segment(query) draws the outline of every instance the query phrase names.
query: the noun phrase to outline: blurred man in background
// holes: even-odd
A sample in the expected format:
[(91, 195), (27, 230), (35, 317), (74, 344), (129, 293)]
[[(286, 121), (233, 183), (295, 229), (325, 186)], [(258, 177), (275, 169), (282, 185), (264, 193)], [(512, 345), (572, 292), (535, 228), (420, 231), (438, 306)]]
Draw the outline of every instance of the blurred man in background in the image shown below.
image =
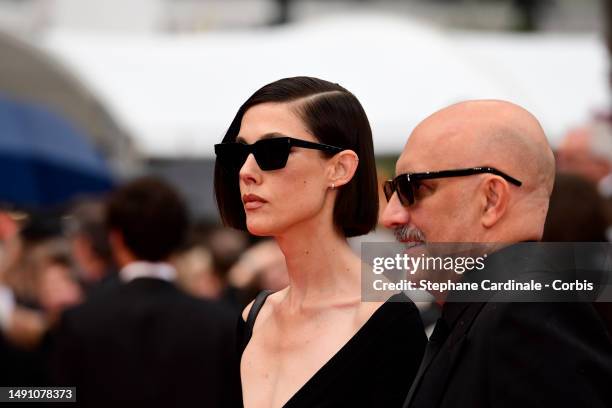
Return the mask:
[(612, 181), (603, 180), (608, 176), (612, 175), (612, 128), (611, 124), (603, 119), (597, 119), (585, 126), (573, 129), (567, 133), (557, 150), (557, 163), (558, 171), (562, 172), (578, 174), (591, 182), (596, 184), (602, 182), (606, 183), (600, 187), (605, 190), (612, 196), (612, 189), (607, 190), (608, 185), (612, 185)]
[(163, 182), (149, 177), (131, 182), (112, 194), (108, 203), (106, 216), (112, 250), (119, 267), (120, 283), (64, 314), (55, 334), (55, 352), (52, 360), (57, 384), (77, 386), (77, 400), (85, 407), (107, 407), (119, 403), (137, 404), (150, 407), (191, 406), (214, 407), (236, 406), (241, 401), (239, 377), (235, 369), (233, 338), (236, 318), (214, 303), (189, 296), (174, 286), (176, 271), (167, 261), (181, 245), (188, 225), (186, 207), (175, 191)]
[(216, 300), (221, 302), (227, 307), (239, 313), (255, 297), (245, 296), (244, 292), (230, 282), (228, 277), (229, 271), (247, 249), (249, 245), (249, 237), (247, 233), (233, 229), (199, 222), (191, 228), (187, 245), (183, 248), (173, 262), (177, 265), (178, 281), (181, 287), (195, 296)]
[(608, 118), (597, 118), (588, 124), (572, 130), (565, 136), (556, 153), (558, 171), (565, 173), (578, 175), (594, 185), (604, 199), (604, 210), (608, 229), (606, 234), (608, 241), (612, 241), (612, 194), (612, 124)]
[(23, 225), (17, 225), (10, 237), (6, 237), (5, 251), (0, 272), (0, 362), (0, 385), (47, 385), (45, 335), (49, 326), (56, 320), (63, 310), (81, 301), (82, 292), (74, 277), (69, 248), (62, 236), (59, 218), (44, 214), (31, 214), (24, 219)]
[(105, 221), (104, 205), (103, 201), (89, 200), (80, 202), (71, 210), (66, 227), (67, 233), (70, 239), (71, 249), (79, 279), (88, 297), (92, 296), (111, 285), (118, 283), (118, 271), (111, 251), (108, 231)]
[(568, 173), (558, 173), (555, 178), (555, 183), (551, 198), (542, 240), (546, 242), (607, 242), (606, 229), (607, 223), (605, 201), (598, 191), (595, 185), (580, 175)]
[(231, 269), (229, 272), (229, 279), (233, 286), (240, 289), (242, 293), (243, 302), (251, 298), (251, 301), (261, 290), (271, 290), (275, 292), (280, 290), (289, 285), (289, 280), (285, 258), (277, 243), (271, 239), (263, 239), (246, 250)]
[[(607, 228), (608, 222), (606, 210), (607, 201), (599, 194), (596, 185), (581, 176), (576, 174), (558, 173), (555, 178), (555, 184), (551, 198), (543, 235), (542, 241), (547, 242), (607, 242)], [(612, 336), (612, 302), (594, 302), (593, 305), (600, 315), (607, 326), (608, 331)], [(595, 270), (599, 261), (598, 259), (592, 259), (592, 269)]]

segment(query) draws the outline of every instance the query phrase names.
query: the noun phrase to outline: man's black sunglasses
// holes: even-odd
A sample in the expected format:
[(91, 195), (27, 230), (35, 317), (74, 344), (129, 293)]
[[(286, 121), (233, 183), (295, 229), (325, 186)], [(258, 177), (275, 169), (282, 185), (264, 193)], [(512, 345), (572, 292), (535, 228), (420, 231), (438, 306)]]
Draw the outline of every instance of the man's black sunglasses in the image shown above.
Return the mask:
[(262, 139), (252, 144), (236, 143), (238, 142), (215, 144), (215, 153), (220, 164), (224, 167), (230, 170), (239, 170), (244, 164), (249, 155), (253, 154), (258, 165), (261, 169), (266, 171), (284, 168), (287, 162), (291, 147), (298, 147), (319, 150), (335, 154), (343, 150), (342, 148), (288, 137), (272, 137), (274, 138)]
[(393, 193), (397, 191), (399, 199), (402, 205), (407, 206), (414, 204), (417, 189), (421, 180), (466, 176), (486, 173), (490, 173), (501, 177), (513, 184), (517, 186), (521, 186), (522, 182), (492, 167), (476, 167), (474, 168), (436, 171), (419, 173), (411, 173), (401, 174), (390, 180), (384, 182), (383, 187), (387, 202), (391, 199)]

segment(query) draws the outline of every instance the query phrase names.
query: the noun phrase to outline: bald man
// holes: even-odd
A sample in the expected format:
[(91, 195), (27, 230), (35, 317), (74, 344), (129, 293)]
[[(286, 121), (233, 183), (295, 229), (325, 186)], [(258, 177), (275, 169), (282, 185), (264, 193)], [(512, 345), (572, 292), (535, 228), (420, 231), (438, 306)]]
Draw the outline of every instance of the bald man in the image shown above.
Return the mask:
[[(398, 240), (409, 245), (430, 242), (486, 242), (492, 252), (521, 241), (537, 241), (541, 239), (555, 172), (554, 157), (538, 119), (523, 108), (505, 101), (482, 100), (458, 103), (430, 115), (414, 129), (396, 165), (397, 177), (385, 186), (389, 201), (382, 217), (383, 225), (394, 230)], [(405, 407), (518, 407), (567, 406), (612, 407), (612, 341), (590, 303), (446, 303), (443, 294), (437, 293), (437, 301), (442, 305), (442, 316), (436, 325), (419, 371), (406, 399)]]

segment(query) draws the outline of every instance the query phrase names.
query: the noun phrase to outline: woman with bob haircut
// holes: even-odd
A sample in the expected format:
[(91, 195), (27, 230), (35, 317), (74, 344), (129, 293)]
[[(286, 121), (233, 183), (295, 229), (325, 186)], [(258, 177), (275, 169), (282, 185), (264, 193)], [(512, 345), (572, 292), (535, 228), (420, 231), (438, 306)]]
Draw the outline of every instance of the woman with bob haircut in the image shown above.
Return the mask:
[(377, 224), (378, 194), (371, 128), (362, 106), (354, 95), (337, 84), (311, 77), (295, 77), (278, 80), (259, 89), (239, 109), (221, 143), (216, 145), (215, 192), (221, 217), (225, 225), (246, 230), (255, 235), (274, 237), (285, 256), (290, 285), (275, 293), (264, 291), (245, 309), (238, 325), (241, 359), (240, 368), (245, 408), (274, 407), (401, 407), (421, 360), (426, 342), (423, 326), (417, 308), (402, 293), (383, 303), (361, 302), (361, 259), (348, 247), (347, 238), (368, 233)]

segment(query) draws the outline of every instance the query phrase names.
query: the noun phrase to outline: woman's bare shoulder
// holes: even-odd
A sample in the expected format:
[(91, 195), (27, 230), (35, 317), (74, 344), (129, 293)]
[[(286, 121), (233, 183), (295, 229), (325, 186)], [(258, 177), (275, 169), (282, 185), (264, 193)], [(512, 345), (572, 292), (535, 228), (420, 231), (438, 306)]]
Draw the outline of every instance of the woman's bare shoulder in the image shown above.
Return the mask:
[[(285, 294), (289, 287), (287, 287), (279, 291), (273, 293), (268, 296), (259, 314), (265, 314), (273, 308), (269, 306), (274, 305), (279, 303), (281, 299), (285, 296)], [(245, 307), (242, 313), (242, 319), (246, 322), (249, 313), (252, 307), (255, 300), (253, 300)]]

